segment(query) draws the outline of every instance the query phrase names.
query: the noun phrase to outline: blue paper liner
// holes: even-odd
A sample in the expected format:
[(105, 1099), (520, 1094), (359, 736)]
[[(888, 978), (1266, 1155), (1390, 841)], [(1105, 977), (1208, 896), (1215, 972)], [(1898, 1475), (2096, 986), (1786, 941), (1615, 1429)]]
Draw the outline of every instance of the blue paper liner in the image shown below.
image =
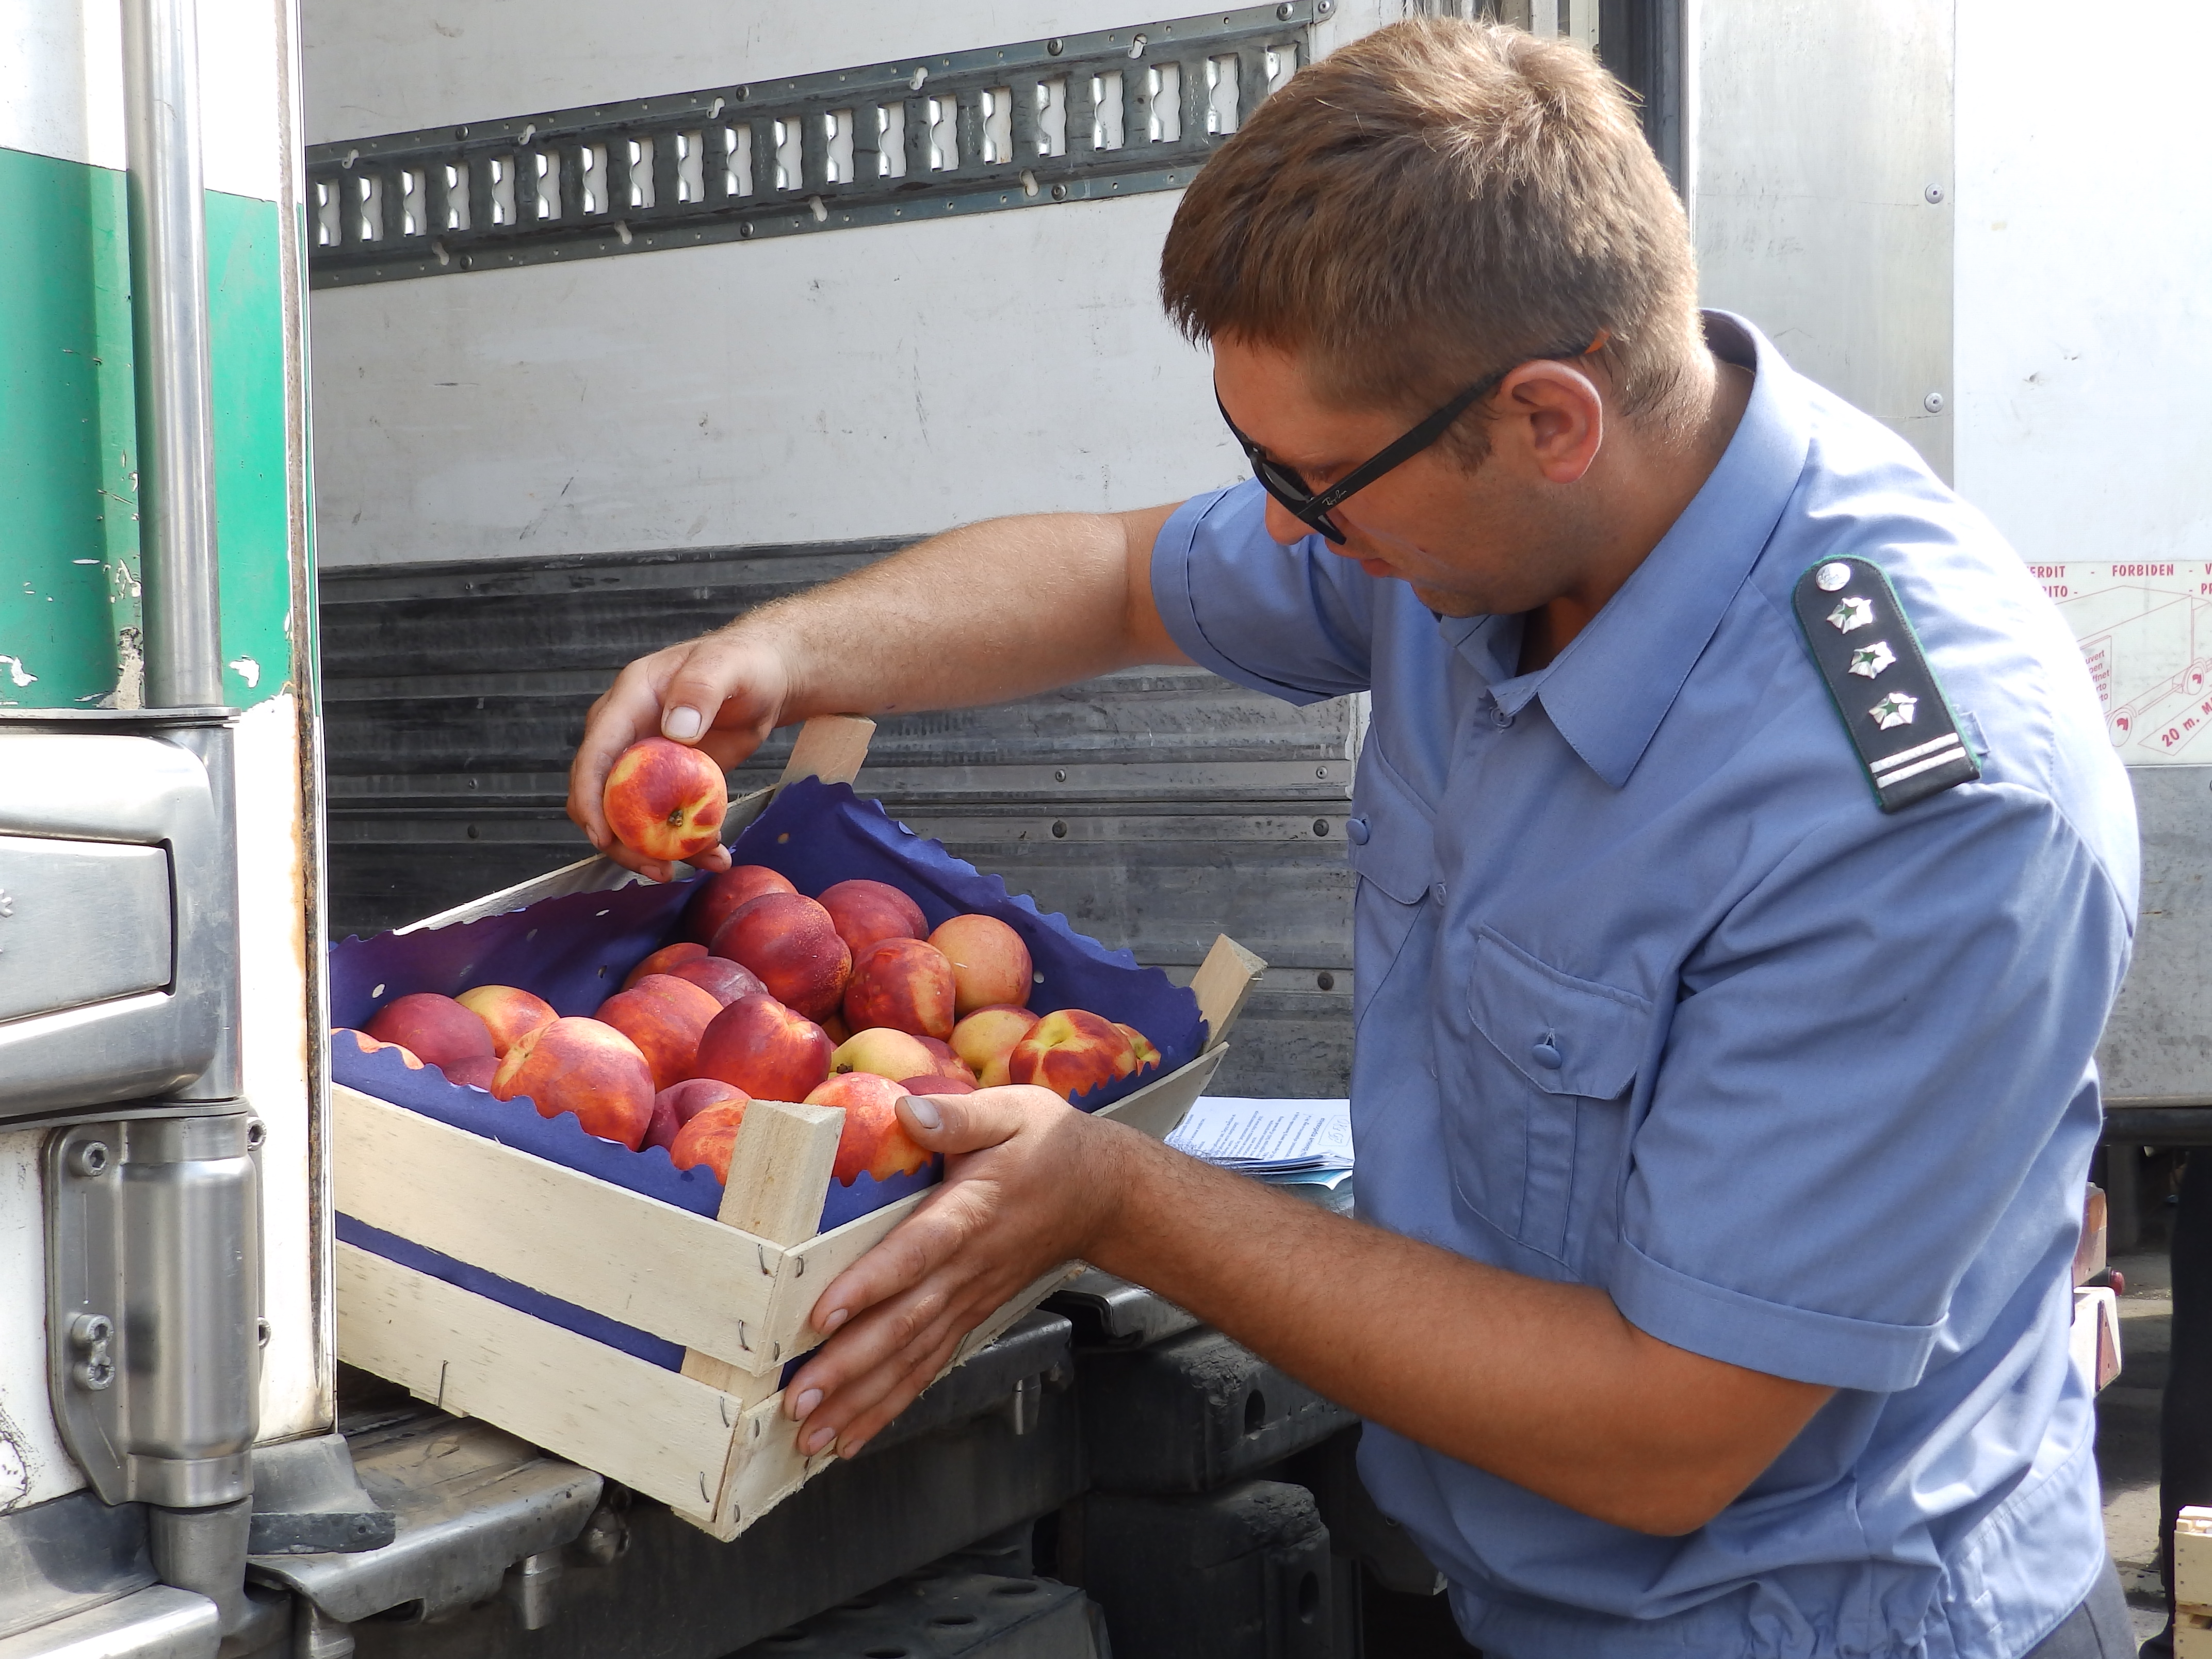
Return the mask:
[[(733, 861), (773, 867), (811, 896), (840, 880), (864, 878), (887, 882), (914, 896), (932, 929), (956, 914), (976, 912), (997, 916), (1023, 935), (1039, 976), (1029, 1005), (1038, 1012), (1079, 1007), (1141, 1030), (1162, 1052), (1162, 1063), (1078, 1100), (1085, 1110), (1106, 1106), (1198, 1057), (1206, 1035), (1193, 995), (1123, 951), (1110, 951), (945, 850), (842, 786), (808, 779), (788, 785), (731, 847)], [(452, 995), (487, 982), (518, 986), (543, 998), (563, 1015), (589, 1016), (642, 958), (667, 941), (702, 877), (552, 898), (507, 913), (441, 928), (343, 939), (330, 950), (330, 995), (333, 1024), (358, 1030), (389, 1000), (419, 991)], [(484, 1091), (451, 1083), (434, 1066), (410, 1069), (390, 1049), (364, 1054), (349, 1039), (331, 1043), (333, 1079), (434, 1119), (707, 1217), (717, 1213), (724, 1188), (707, 1170), (678, 1171), (660, 1148), (635, 1152), (586, 1133), (572, 1113), (545, 1120), (526, 1098), (501, 1103)], [(640, 1331), (341, 1217), (338, 1233), (363, 1248), (672, 1370), (681, 1366), (681, 1349)], [(864, 1173), (848, 1188), (830, 1183), (819, 1225), (825, 1231), (932, 1185), (940, 1177), (933, 1167), (878, 1183)]]

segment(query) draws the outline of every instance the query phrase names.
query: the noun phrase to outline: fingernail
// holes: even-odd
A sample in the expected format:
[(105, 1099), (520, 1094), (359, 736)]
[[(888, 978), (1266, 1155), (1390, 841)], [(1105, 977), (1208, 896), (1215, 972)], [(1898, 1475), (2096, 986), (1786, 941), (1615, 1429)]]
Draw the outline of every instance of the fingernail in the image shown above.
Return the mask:
[(850, 1460), (857, 1457), (868, 1442), (864, 1439), (839, 1448), (839, 1455), (842, 1459)]
[(934, 1130), (940, 1128), (942, 1124), (941, 1114), (934, 1103), (927, 1097), (909, 1095), (903, 1097), (902, 1103), (907, 1107), (916, 1121), (925, 1129)]
[(835, 1437), (835, 1429), (823, 1427), (804, 1437), (803, 1449), (805, 1454), (810, 1456), (816, 1455), (828, 1446)]
[(849, 1317), (848, 1310), (839, 1308), (832, 1310), (826, 1317), (820, 1328), (825, 1336), (839, 1328)]
[(819, 1404), (823, 1397), (822, 1390), (816, 1389), (809, 1389), (798, 1396), (793, 1404), (793, 1414), (798, 1419), (804, 1420)]
[(678, 706), (664, 712), (663, 735), (678, 741), (689, 741), (697, 738), (705, 726), (700, 711), (687, 706)]

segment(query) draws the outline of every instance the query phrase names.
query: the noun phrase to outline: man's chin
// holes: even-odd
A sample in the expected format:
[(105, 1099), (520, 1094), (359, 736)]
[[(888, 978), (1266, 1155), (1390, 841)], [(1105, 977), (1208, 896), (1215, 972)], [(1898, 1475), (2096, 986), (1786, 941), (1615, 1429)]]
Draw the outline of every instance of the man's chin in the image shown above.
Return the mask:
[(1425, 607), (1441, 617), (1462, 618), (1490, 614), (1490, 607), (1466, 593), (1431, 588), (1417, 584), (1408, 583), (1415, 596)]

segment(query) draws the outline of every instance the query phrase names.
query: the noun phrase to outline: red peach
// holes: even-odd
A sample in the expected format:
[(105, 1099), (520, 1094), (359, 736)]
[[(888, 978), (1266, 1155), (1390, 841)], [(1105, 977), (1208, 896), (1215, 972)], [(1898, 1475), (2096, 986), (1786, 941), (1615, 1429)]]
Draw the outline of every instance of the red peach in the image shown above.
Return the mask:
[(1135, 1027), (1115, 1021), (1115, 1026), (1130, 1042), (1135, 1062), (1132, 1071), (1139, 1071), (1162, 1064), (1161, 1051)]
[(748, 1102), (741, 1101), (708, 1106), (679, 1129), (670, 1149), (671, 1161), (679, 1170), (703, 1165), (710, 1170), (717, 1180), (727, 1185), (730, 1163)]
[(911, 1139), (896, 1114), (896, 1102), (908, 1092), (900, 1083), (869, 1073), (852, 1072), (831, 1078), (812, 1091), (805, 1103), (842, 1108), (846, 1115), (832, 1174), (842, 1185), (849, 1186), (864, 1171), (878, 1182), (924, 1167), (930, 1155)]
[(493, 1039), (484, 1019), (453, 998), (433, 993), (418, 993), (400, 996), (373, 1015), (364, 1029), (373, 1039), (403, 1045), (429, 1065), (441, 1066), (447, 1060), (493, 1054)]
[(725, 1008), (708, 1027), (700, 1042), (692, 1072), (695, 1079), (714, 1079), (735, 1085), (752, 1097), (799, 1103), (830, 1074), (832, 1044), (819, 1026), (763, 993), (742, 997)]
[(560, 1017), (549, 1002), (527, 991), (512, 986), (483, 985), (462, 992), (456, 1000), (482, 1018), (490, 1033), (494, 1054), (502, 1057), (519, 1037)]
[(607, 776), (601, 805), (610, 829), (623, 844), (651, 858), (670, 860), (688, 860), (716, 845), (727, 805), (726, 783), (720, 768), (702, 751), (657, 736), (633, 744), (618, 757)]
[(910, 896), (890, 884), (860, 878), (836, 883), (821, 893), (818, 898), (857, 961), (871, 945), (887, 939), (923, 939), (927, 930), (923, 912)]
[(679, 927), (682, 939), (709, 945), (720, 926), (740, 908), (755, 898), (771, 892), (795, 893), (795, 887), (779, 872), (763, 866), (736, 866), (696, 884), (698, 890), (685, 908)]
[(955, 988), (953, 966), (937, 948), (915, 939), (899, 938), (882, 940), (858, 957), (844, 995), (843, 1011), (848, 1024), (857, 1030), (875, 1026), (885, 1026), (918, 1035), (949, 1037), (954, 1024)]
[(488, 1055), (477, 1055), (451, 1061), (441, 1068), (448, 1081), (454, 1084), (489, 1090), (501, 1064), (499, 1058)]
[(413, 1052), (401, 1044), (380, 1042), (362, 1031), (349, 1028), (334, 1028), (332, 1036), (352, 1038), (362, 1053), (368, 1054), (387, 1048), (392, 1049), (401, 1056), (404, 1064), (410, 1069), (422, 1069), (423, 1063)]
[(916, 1038), (935, 1058), (935, 1063), (931, 1069), (932, 1074), (958, 1079), (963, 1078), (973, 1083), (975, 1079), (975, 1073), (958, 1055), (948, 1042), (933, 1036), (921, 1036)]
[(942, 952), (952, 965), (956, 992), (956, 1015), (963, 1017), (979, 1008), (994, 1005), (1026, 1006), (1031, 993), (1033, 968), (1030, 955), (1019, 933), (1003, 921), (978, 913), (954, 916), (932, 933), (927, 942)]
[[(977, 1009), (961, 1019), (951, 1036), (951, 1043), (958, 1057), (988, 1086), (1003, 1085), (1007, 1059), (1015, 1046), (1037, 1024), (1040, 1017), (1024, 1007), (994, 1005)], [(995, 1066), (1000, 1074), (994, 1081), (988, 1075)]]
[(670, 1149), (681, 1128), (701, 1112), (714, 1105), (745, 1103), (749, 1097), (736, 1087), (714, 1079), (689, 1079), (663, 1090), (655, 1096), (651, 1122), (643, 1145)]
[(912, 1078), (902, 1080), (899, 1086), (909, 1095), (925, 1095), (957, 1096), (975, 1092), (977, 1086), (972, 1080), (942, 1075)]
[(502, 1101), (527, 1095), (541, 1115), (549, 1119), (573, 1111), (586, 1132), (637, 1149), (650, 1123), (653, 1095), (652, 1072), (645, 1056), (622, 1031), (595, 1019), (566, 1016), (526, 1035), (516, 1042), (502, 1061), (489, 1091)]
[(757, 975), (738, 964), (723, 958), (703, 955), (699, 958), (682, 963), (669, 971), (674, 977), (690, 981), (711, 993), (723, 1007), (744, 995), (763, 992), (765, 988)]
[(721, 1012), (721, 1006), (709, 992), (687, 980), (655, 974), (605, 1000), (594, 1017), (624, 1034), (646, 1055), (658, 1091), (690, 1078), (700, 1040), (708, 1026)]
[(640, 980), (649, 975), (672, 974), (678, 966), (706, 958), (708, 953), (704, 945), (688, 941), (683, 941), (663, 946), (647, 956), (625, 977), (621, 988), (629, 989)]
[(817, 902), (796, 894), (769, 893), (754, 899), (730, 916), (715, 935), (712, 953), (738, 962), (760, 977), (769, 994), (809, 1018), (817, 1020), (838, 1011), (851, 970), (852, 957), (827, 913)]
[(859, 1032), (833, 1052), (831, 1065), (832, 1074), (856, 1072), (868, 1073), (890, 1079), (934, 1072), (934, 1057), (912, 1035), (890, 1028), (872, 1028)]
[(1112, 1023), (1083, 1010), (1061, 1010), (1045, 1015), (1008, 1057), (1009, 1081), (1043, 1086), (1066, 1101), (1126, 1076), (1135, 1069), (1136, 1057), (1128, 1038)]

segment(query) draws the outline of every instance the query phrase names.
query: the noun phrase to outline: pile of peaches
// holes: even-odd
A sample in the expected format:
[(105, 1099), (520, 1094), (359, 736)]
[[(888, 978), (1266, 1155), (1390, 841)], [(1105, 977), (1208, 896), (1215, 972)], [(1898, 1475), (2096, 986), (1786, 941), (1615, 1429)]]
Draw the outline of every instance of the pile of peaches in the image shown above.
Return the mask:
[(1039, 1085), (1067, 1100), (1160, 1063), (1159, 1051), (1137, 1030), (1074, 1008), (1038, 1015), (1027, 1007), (1036, 975), (1021, 934), (989, 915), (959, 914), (931, 932), (918, 903), (895, 886), (866, 878), (842, 881), (810, 898), (774, 869), (740, 865), (701, 882), (672, 942), (644, 957), (590, 1018), (564, 1017), (529, 990), (483, 984), (451, 997), (424, 992), (397, 997), (349, 1037), (365, 1051), (395, 1047), (410, 1066), (436, 1066), (450, 1081), (484, 1088), (501, 1101), (526, 1097), (544, 1118), (573, 1112), (587, 1133), (630, 1147), (662, 1146), (679, 1170), (704, 1165), (723, 1182), (746, 1104), (757, 1098), (841, 1107), (846, 1115), (834, 1174), (846, 1186), (864, 1171), (878, 1181), (922, 1168), (929, 1156), (904, 1133), (895, 1107), (902, 1094), (952, 1095), (1010, 1083)]

